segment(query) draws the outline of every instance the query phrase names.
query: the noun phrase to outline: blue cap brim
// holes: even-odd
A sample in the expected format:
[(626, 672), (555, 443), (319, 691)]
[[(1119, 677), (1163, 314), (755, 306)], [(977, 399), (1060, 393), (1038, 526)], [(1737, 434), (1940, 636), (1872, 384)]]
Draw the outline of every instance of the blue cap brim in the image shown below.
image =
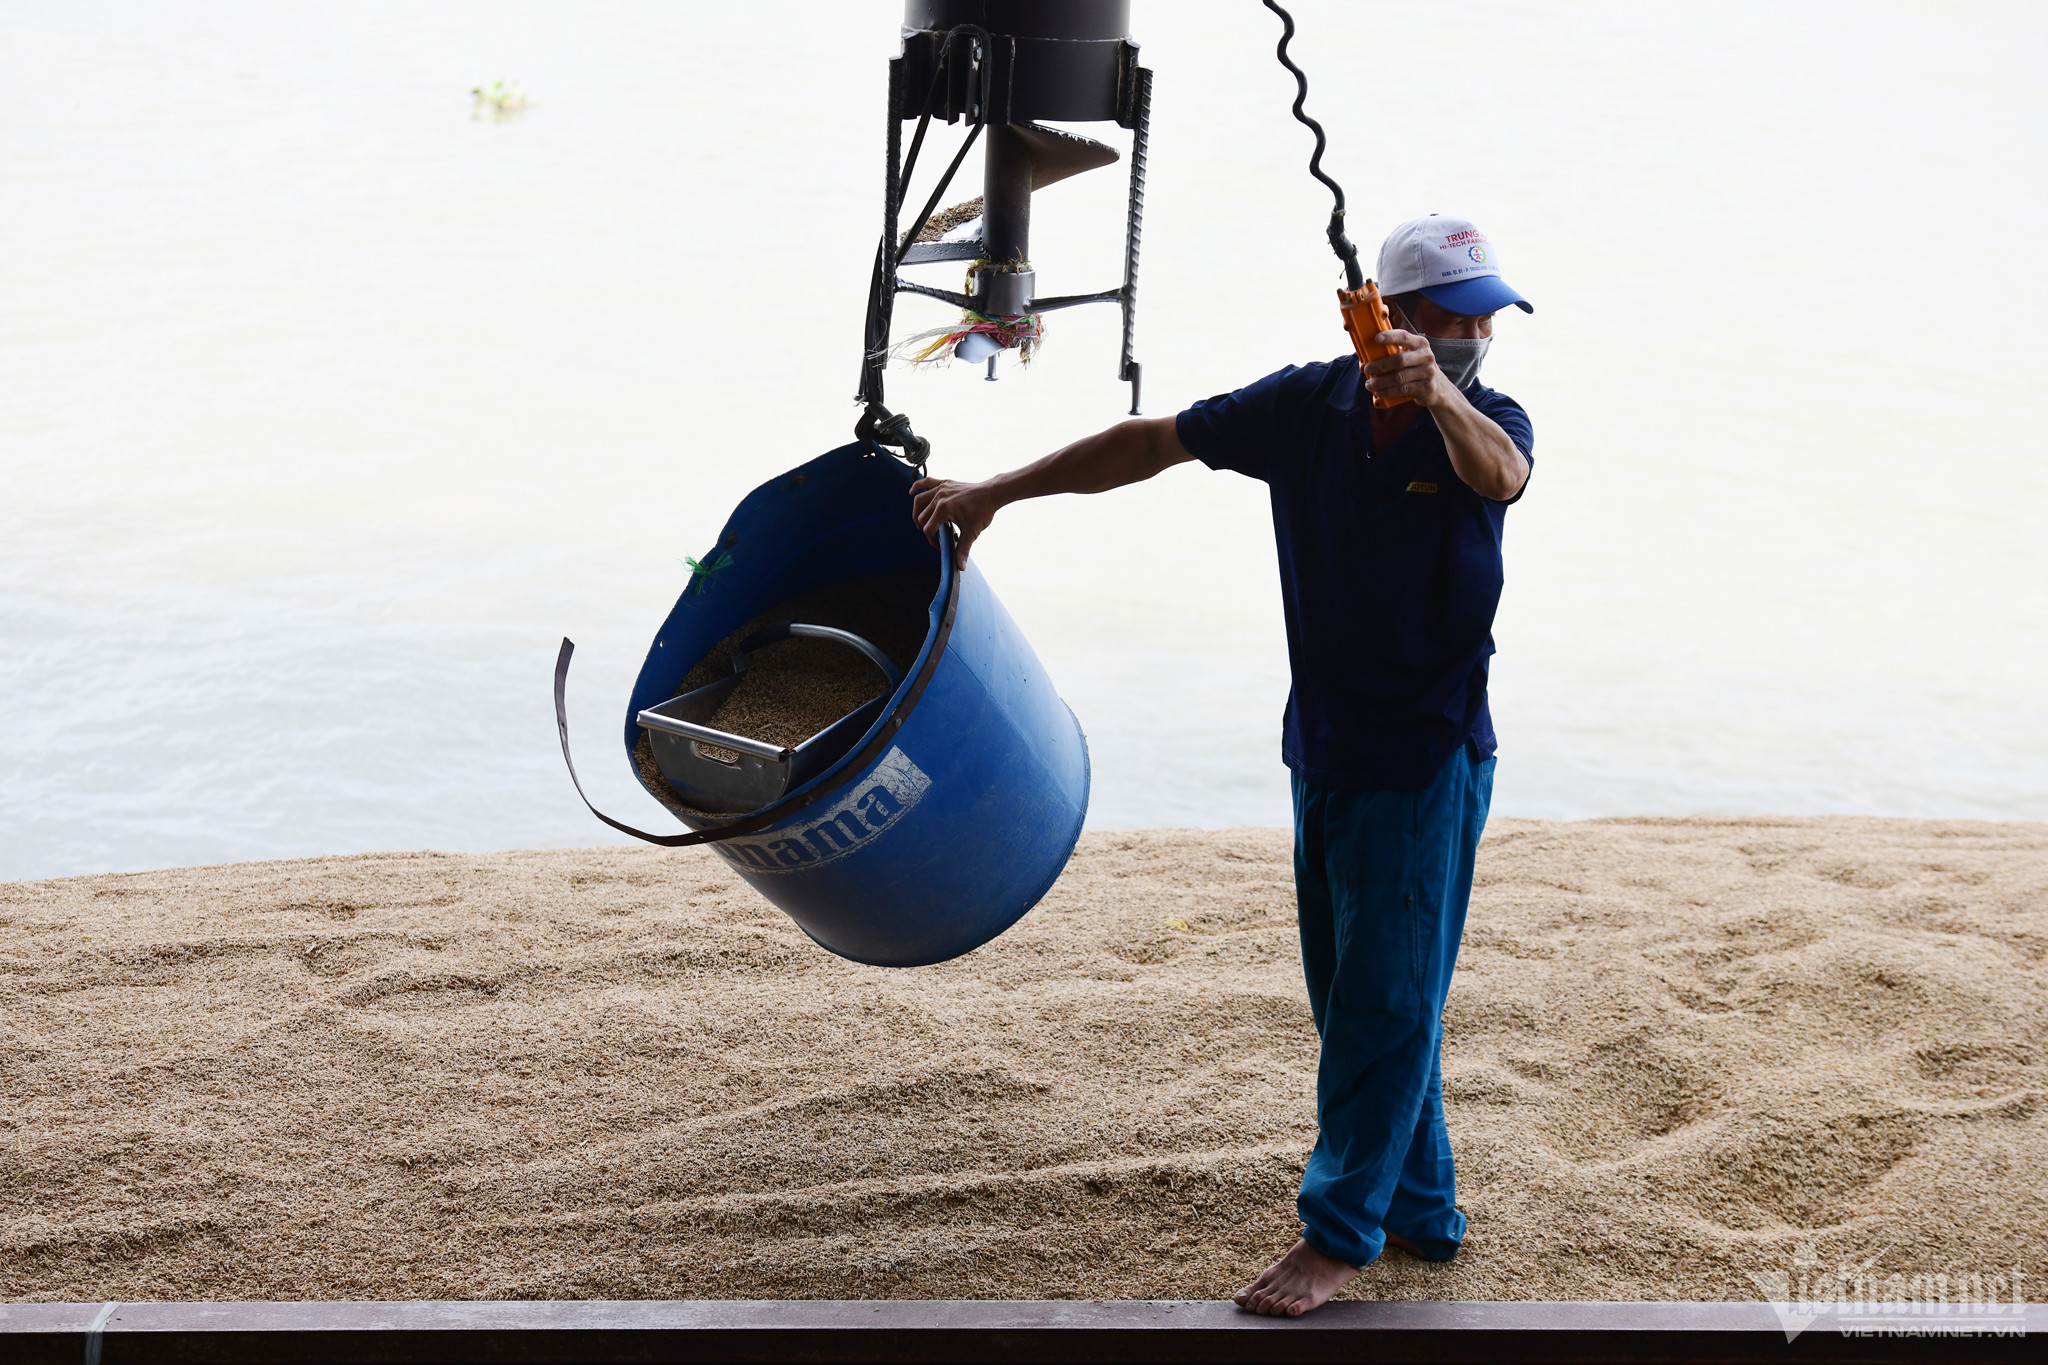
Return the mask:
[(1451, 313), (1471, 317), (1490, 315), (1512, 305), (1533, 314), (1533, 306), (1497, 276), (1480, 276), (1446, 285), (1425, 287), (1419, 291), (1431, 302)]

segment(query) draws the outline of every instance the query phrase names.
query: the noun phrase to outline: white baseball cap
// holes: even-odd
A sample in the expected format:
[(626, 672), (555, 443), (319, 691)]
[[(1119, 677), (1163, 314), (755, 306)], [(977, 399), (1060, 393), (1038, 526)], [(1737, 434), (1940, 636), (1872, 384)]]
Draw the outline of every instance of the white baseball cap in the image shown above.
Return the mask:
[(1433, 214), (1404, 221), (1384, 241), (1378, 257), (1377, 284), (1384, 296), (1419, 290), (1425, 298), (1452, 313), (1467, 316), (1486, 316), (1511, 304), (1533, 313), (1533, 306), (1502, 280), (1493, 245), (1471, 220), (1457, 216)]

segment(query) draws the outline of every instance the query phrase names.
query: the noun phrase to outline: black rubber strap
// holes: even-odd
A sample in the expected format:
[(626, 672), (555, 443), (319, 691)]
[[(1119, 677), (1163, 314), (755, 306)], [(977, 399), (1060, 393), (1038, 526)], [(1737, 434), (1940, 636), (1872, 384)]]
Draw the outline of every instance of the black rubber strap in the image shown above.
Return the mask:
[[(897, 241), (902, 190), (911, 177), (952, 68), (955, 48), (964, 36), (977, 44), (986, 63), (995, 61), (995, 40), (985, 27), (963, 23), (950, 29), (941, 41), (928, 90), (909, 153), (899, 167), (895, 154), (901, 137), (901, 58), (891, 64), (884, 235), (877, 249), (867, 310), (860, 386), (857, 398), (864, 408), (855, 430), (857, 439), (901, 451), (898, 457), (924, 476), (930, 453), (930, 442), (913, 434), (907, 415), (891, 413), (884, 404), (883, 370), (887, 364), (895, 295), (906, 286), (899, 278), (899, 268), (939, 205), (968, 154), (987, 125), (991, 113), (986, 97), (977, 99), (976, 121), (907, 232)], [(1015, 44), (1010, 44), (1010, 58), (1014, 82)]]
[(930, 454), (930, 442), (912, 432), (909, 415), (892, 413), (877, 399), (868, 404), (857, 422), (855, 430), (856, 439), (867, 441), (879, 451), (884, 447), (898, 447), (901, 452), (897, 457), (915, 469), (921, 477), (925, 474)]
[[(767, 829), (846, 786), (884, 754), (927, 687), (948, 644), (958, 604), (961, 575), (953, 571), (948, 594), (931, 652), (899, 705), (882, 724), (868, 745), (841, 768), (839, 776), (790, 801), (720, 828), (677, 835), (654, 834), (629, 826), (599, 811), (584, 792), (572, 758), (566, 714), (566, 681), (575, 646), (566, 636), (561, 644), (554, 676), (554, 702), (562, 754), (578, 796), (597, 819), (617, 831), (656, 846), (674, 848), (702, 845)], [(954, 550), (949, 532), (942, 534), (940, 553), (950, 558)]]

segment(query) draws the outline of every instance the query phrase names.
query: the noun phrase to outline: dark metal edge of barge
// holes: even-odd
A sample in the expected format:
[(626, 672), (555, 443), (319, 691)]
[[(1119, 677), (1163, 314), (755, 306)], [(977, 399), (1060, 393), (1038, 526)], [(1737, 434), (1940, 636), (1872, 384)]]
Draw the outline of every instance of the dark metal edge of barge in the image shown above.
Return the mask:
[(1892, 1335), (1885, 1328), (2048, 1327), (2048, 1311), (2007, 1308), (1996, 1318), (1950, 1308), (1944, 1315), (1883, 1315), (1843, 1323), (1822, 1314), (1790, 1341), (1772, 1304), (1748, 1302), (1341, 1302), (1295, 1321), (1255, 1318), (1227, 1303), (1146, 1301), (529, 1301), (0, 1304), (0, 1360), (31, 1365), (122, 1365), (126, 1362), (436, 1362), (843, 1362), (1020, 1361), (1119, 1362), (1526, 1361), (1657, 1362), (1976, 1360), (2048, 1360), (2048, 1335)]

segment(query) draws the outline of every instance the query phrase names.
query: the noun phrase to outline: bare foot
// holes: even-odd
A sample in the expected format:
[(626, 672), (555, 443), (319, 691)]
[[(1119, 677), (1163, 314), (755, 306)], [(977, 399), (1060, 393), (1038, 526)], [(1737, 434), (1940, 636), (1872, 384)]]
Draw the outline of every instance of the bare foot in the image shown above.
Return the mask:
[(1390, 1233), (1383, 1233), (1386, 1243), (1420, 1259), (1429, 1259), (1418, 1246), (1408, 1239), (1399, 1235)]
[(1277, 1316), (1299, 1316), (1321, 1306), (1358, 1273), (1357, 1268), (1324, 1255), (1302, 1239), (1253, 1283), (1233, 1296), (1235, 1302), (1249, 1312)]

